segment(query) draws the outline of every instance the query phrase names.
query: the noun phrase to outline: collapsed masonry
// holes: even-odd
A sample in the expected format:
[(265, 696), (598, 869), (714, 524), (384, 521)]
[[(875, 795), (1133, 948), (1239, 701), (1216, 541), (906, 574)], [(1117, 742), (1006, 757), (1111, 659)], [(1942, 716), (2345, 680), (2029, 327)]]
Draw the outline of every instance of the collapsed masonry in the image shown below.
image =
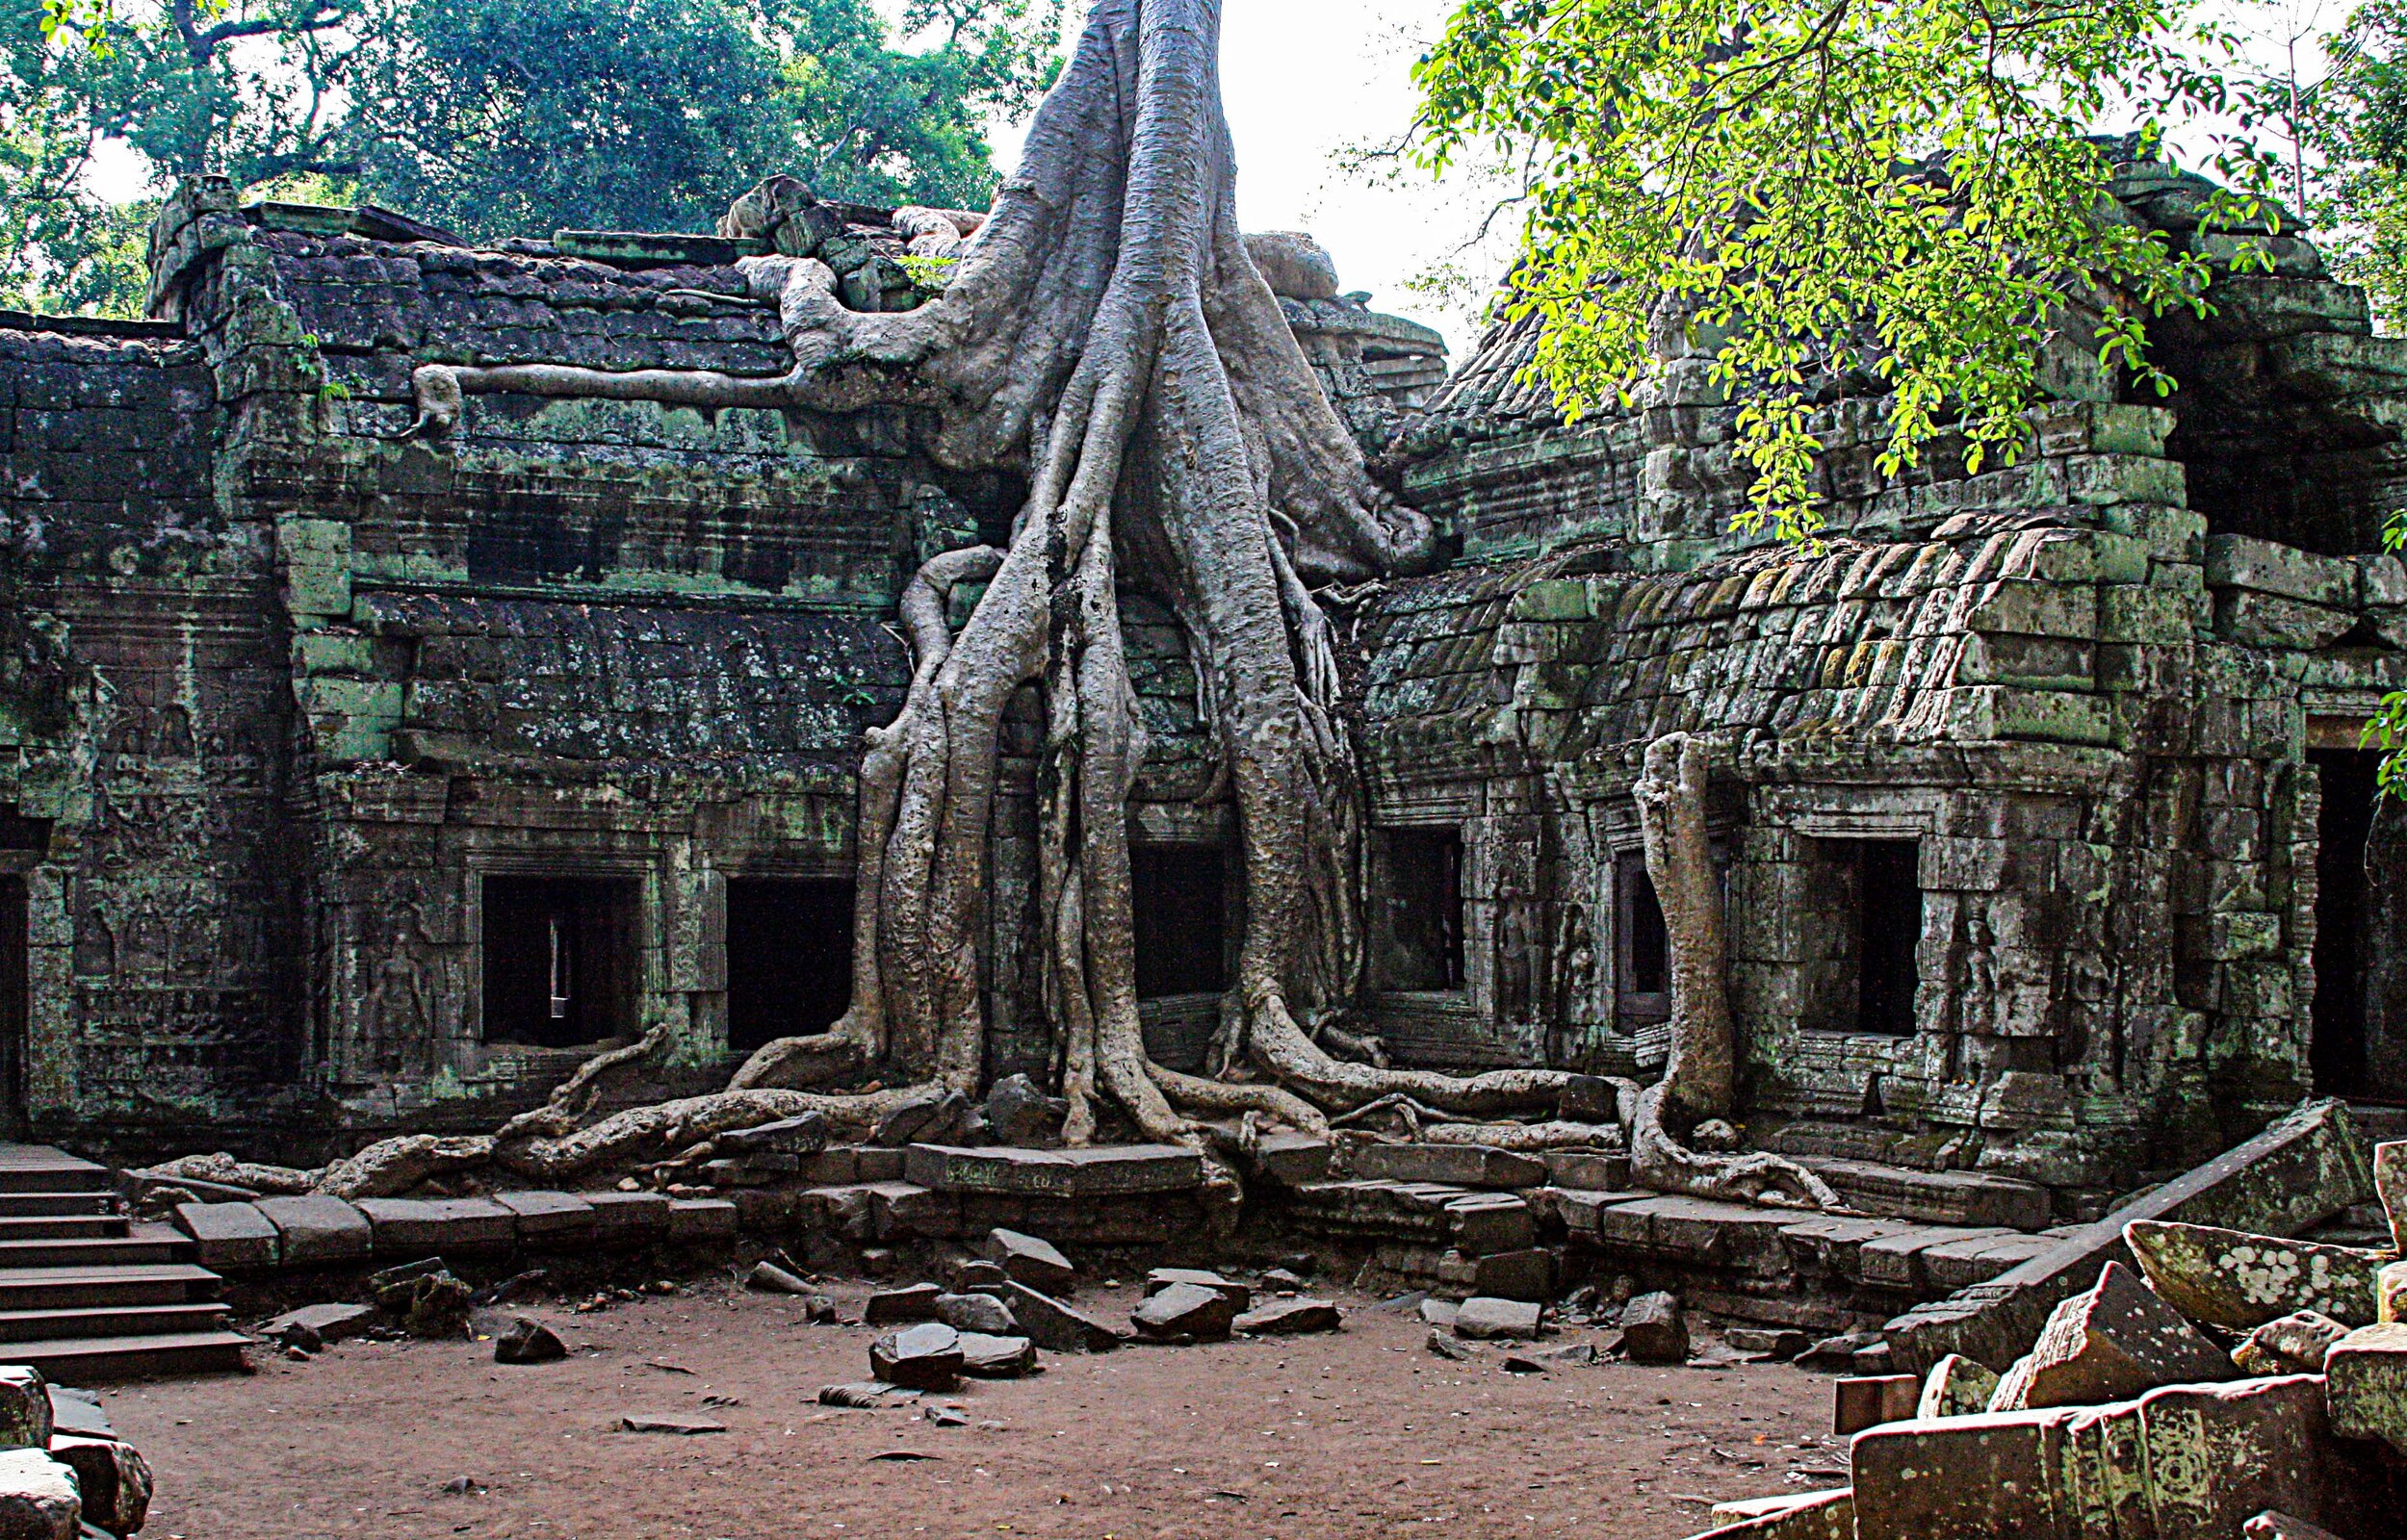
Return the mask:
[[(1823, 414), (1832, 539), (1809, 553), (1728, 533), (1747, 480), (1700, 358), (1672, 355), (1643, 408), (1566, 424), (1516, 373), (1534, 339), (1507, 324), (1443, 387), (1436, 334), (1367, 309), (1302, 242), (1256, 244), (1325, 390), (1399, 493), (1438, 521), (1445, 570), (1335, 595), (1371, 801), (1371, 972), (1353, 1025), (1405, 1065), (1539, 1066), (1652, 1077), (1666, 1053), (1670, 962), (1631, 794), (1647, 742), (1682, 731), (1709, 743), (1749, 1137), (1810, 1165), (1873, 1216), (1943, 1233), (1806, 1240), (1796, 1216), (1633, 1194), (1608, 1150), (1468, 1183), (1435, 1146), (1304, 1151), (1335, 1168), (1261, 1183), (1285, 1221), (1364, 1241), (1397, 1272), (1481, 1289), (1583, 1230), (1713, 1277), (1766, 1319), (1872, 1318), (2036, 1261), (2134, 1186), (2210, 1155), (2311, 1092), (2407, 1098), (2407, 916), (2398, 805), (2376, 802), (2356, 724), (2407, 676), (2407, 571), (2376, 548), (2398, 473), (2394, 422), (2407, 359), (2301, 240), (2258, 235), (2276, 270), (2219, 283), (2217, 316), (2156, 327), (2185, 391), (2170, 407), (2135, 403), (2068, 339), (2053, 349), (2032, 454), (1970, 478), (1941, 451), (1904, 478), (1876, 474), (1877, 400), (1842, 398)], [(198, 182), (172, 198), (156, 230), (152, 322), (0, 319), (8, 606), (0, 629), (0, 1049), (14, 1115), (42, 1134), (141, 1154), (202, 1142), (333, 1156), (394, 1130), (487, 1130), (608, 1048), (664, 1031), (675, 1081), (712, 1090), (760, 1042), (833, 1020), (847, 996), (858, 735), (894, 714), (910, 667), (890, 624), (902, 583), (929, 555), (998, 538), (1022, 488), (937, 470), (914, 408), (685, 410), (637, 401), (480, 396), (445, 443), (409, 442), (412, 371), (427, 362), (783, 372), (779, 330), (732, 267), (748, 237), (571, 233), (478, 251), (380, 211), (257, 205)], [(1232, 832), (1178, 624), (1130, 598), (1123, 625), (1152, 748), (1131, 805), (1139, 994), (1156, 1061), (1204, 1067), (1236, 934)], [(1010, 724), (983, 932), (987, 1081), (1056, 1074), (1034, 937), (1037, 715)], [(749, 1193), (766, 1219), (841, 1188), (841, 1238), (969, 1225), (963, 1193), (859, 1171), (873, 1152), (992, 1140), (991, 1111), (953, 1107), (856, 1154), (852, 1177), (687, 1159), (661, 1180)], [(831, 205), (850, 308), (907, 309), (926, 296), (894, 214)], [(2115, 188), (2137, 216), (2190, 240), (2203, 183), (2135, 162)], [(1127, 1218), (1148, 1241), (1181, 1211), (1140, 1200)]]

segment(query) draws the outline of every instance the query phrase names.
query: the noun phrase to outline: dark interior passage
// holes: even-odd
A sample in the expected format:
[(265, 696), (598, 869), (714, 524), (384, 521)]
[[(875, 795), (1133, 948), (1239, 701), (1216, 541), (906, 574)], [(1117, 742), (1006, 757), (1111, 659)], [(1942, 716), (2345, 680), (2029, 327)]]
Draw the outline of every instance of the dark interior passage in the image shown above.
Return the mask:
[(1221, 847), (1195, 845), (1137, 845), (1130, 848), (1137, 994), (1144, 999), (1219, 991), (1226, 987), (1227, 861)]
[(1669, 939), (1664, 911), (1642, 853), (1628, 851), (1617, 857), (1615, 868), (1615, 944), (1616, 1015), (1625, 1031), (1668, 1019), (1670, 1003)]
[(1449, 991), (1464, 987), (1464, 936), (1462, 885), (1463, 844), (1459, 829), (1436, 828), (1385, 830), (1375, 903), (1384, 922), (1379, 939), (1378, 969), (1381, 986), (1401, 990)]
[(2316, 934), (2313, 956), (2316, 985), (2311, 1013), (2310, 1061), (2316, 1093), (2407, 1103), (2407, 805), (2380, 795), (2378, 752), (2339, 748), (2309, 752), (2322, 796), (2317, 827)]
[(1868, 839), (1856, 842), (1857, 910), (1857, 1031), (1905, 1037), (1915, 1032), (1915, 998), (1919, 982), (1917, 956), (1923, 926), (1923, 895), (1919, 884), (1919, 841)]
[(634, 879), (489, 876), (483, 880), (482, 961), (484, 1039), (489, 1042), (563, 1048), (633, 1034), (636, 989), (636, 911), (638, 885)]
[(847, 1009), (851, 992), (854, 885), (850, 880), (738, 878), (728, 880), (726, 897), (726, 968), (729, 1048), (745, 1054), (778, 1038), (817, 1033), (832, 1025)]

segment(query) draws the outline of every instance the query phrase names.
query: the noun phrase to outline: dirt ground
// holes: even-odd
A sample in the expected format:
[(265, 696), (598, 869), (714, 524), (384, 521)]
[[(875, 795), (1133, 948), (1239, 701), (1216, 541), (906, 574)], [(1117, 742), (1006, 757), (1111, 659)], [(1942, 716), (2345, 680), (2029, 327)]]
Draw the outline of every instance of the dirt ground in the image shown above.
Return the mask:
[[(159, 1490), (144, 1540), (316, 1540), (329, 1536), (471, 1537), (475, 1540), (864, 1540), (917, 1535), (1019, 1540), (1314, 1540), (1419, 1533), (1669, 1540), (1710, 1527), (1707, 1502), (1839, 1484), (1845, 1450), (1826, 1436), (1830, 1383), (1785, 1365), (1664, 1369), (1610, 1364), (1520, 1374), (1433, 1356), (1414, 1314), (1346, 1295), (1347, 1329), (1336, 1335), (1172, 1348), (1133, 1347), (1103, 1356), (1048, 1354), (1043, 1375), (1015, 1382), (968, 1382), (956, 1397), (970, 1425), (941, 1428), (914, 1409), (833, 1410), (815, 1403), (820, 1385), (867, 1378), (869, 1327), (804, 1324), (799, 1301), (708, 1284), (588, 1315), (542, 1305), (520, 1310), (557, 1328), (571, 1357), (544, 1367), (496, 1367), (488, 1343), (344, 1343), (304, 1363), (261, 1350), (257, 1374), (120, 1387), (105, 1393), (108, 1414), (154, 1465)], [(618, 1431), (623, 1413), (694, 1413), (725, 1423), (726, 1432), (686, 1436)], [(1104, 1319), (1124, 1319), (1136, 1291), (1081, 1296)], [(855, 1316), (866, 1287), (832, 1290)]]

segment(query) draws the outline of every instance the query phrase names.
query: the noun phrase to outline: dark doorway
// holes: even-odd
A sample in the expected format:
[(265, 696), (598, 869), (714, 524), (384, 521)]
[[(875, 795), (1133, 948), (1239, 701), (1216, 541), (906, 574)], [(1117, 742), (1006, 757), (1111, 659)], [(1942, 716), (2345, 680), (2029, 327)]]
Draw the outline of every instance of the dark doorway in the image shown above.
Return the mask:
[(637, 883), (632, 879), (489, 876), (483, 880), (482, 957), (484, 1039), (488, 1042), (551, 1047), (576, 1046), (632, 1035), (635, 1012)]
[(1668, 931), (1662, 908), (1641, 852), (1625, 852), (1617, 857), (1615, 866), (1615, 968), (1617, 1018), (1624, 1031), (1663, 1022), (1669, 1016), (1670, 995)]
[(31, 1011), (28, 888), (23, 876), (0, 875), (0, 1132), (14, 1136), (23, 1133)]
[(1919, 885), (1919, 841), (1868, 839), (1855, 842), (1857, 904), (1857, 1031), (1909, 1037), (1916, 1030), (1915, 1000), (1919, 980), (1917, 957), (1923, 927), (1923, 894)]
[(1454, 991), (1464, 988), (1463, 846), (1461, 831), (1449, 828), (1383, 830), (1378, 903), (1384, 922), (1377, 960), (1380, 983), (1385, 988), (1418, 991)]
[(850, 880), (738, 878), (727, 881), (725, 944), (728, 1040), (731, 1050), (746, 1054), (778, 1038), (821, 1033), (848, 1009), (852, 984), (854, 885)]
[(1224, 850), (1212, 845), (1137, 845), (1130, 848), (1136, 987), (1140, 999), (1220, 991), (1224, 988), (1227, 901), (1227, 867)]
[(2310, 750), (2309, 760), (2318, 779), (2321, 801), (2317, 826), (2316, 924), (2310, 1060), (2316, 1093), (2393, 1102), (2407, 1101), (2407, 1000), (2394, 998), (2407, 980), (2407, 926), (2400, 921), (2401, 892), (2391, 863), (2400, 859), (2402, 809), (2396, 802), (2382, 800), (2377, 780), (2381, 755), (2371, 750)]

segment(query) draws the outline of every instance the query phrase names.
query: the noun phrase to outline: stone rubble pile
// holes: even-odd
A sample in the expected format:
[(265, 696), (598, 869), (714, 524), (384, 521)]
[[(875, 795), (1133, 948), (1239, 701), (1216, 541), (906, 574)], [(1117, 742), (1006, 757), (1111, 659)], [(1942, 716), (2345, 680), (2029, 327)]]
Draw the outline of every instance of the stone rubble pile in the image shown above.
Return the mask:
[(48, 1384), (38, 1370), (24, 1366), (0, 1366), (0, 1540), (119, 1540), (138, 1531), (145, 1522), (152, 1493), (151, 1472), (138, 1450), (116, 1435), (96, 1399), (89, 1394)]
[(1925, 1373), (1840, 1380), (1834, 1430), (1853, 1434), (1850, 1487), (1721, 1506), (1715, 1540), (2365, 1540), (2399, 1533), (2407, 1470), (2407, 1141), (2376, 1146), (2372, 1173), (2391, 1230), (2389, 1246), (2358, 1247), (2172, 1219), (2133, 1219), (2124, 1225), (2125, 1259), (2106, 1259), (2088, 1287), (2056, 1303), (2028, 1351), (2006, 1364), (1949, 1352)]

